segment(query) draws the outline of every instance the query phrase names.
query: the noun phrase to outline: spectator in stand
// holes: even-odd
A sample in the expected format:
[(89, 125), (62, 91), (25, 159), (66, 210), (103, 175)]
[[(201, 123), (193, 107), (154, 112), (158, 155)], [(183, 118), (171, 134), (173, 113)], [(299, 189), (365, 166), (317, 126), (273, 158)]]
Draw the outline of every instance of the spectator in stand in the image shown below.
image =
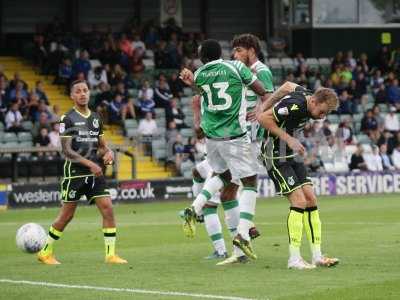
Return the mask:
[(118, 93), (114, 95), (114, 97), (109, 106), (109, 122), (112, 124), (122, 124), (122, 122), (125, 118), (123, 117), (126, 115), (126, 111), (122, 102), (123, 98), (120, 93), (119, 95)]
[(185, 148), (182, 141), (182, 137), (179, 133), (176, 137), (176, 139), (172, 146), (172, 153), (174, 157), (176, 170), (180, 170), (180, 168), (184, 155)]
[(382, 160), (380, 156), (379, 149), (375, 144), (372, 148), (372, 154), (365, 155), (363, 156), (365, 161), (366, 162), (368, 171), (383, 171), (383, 169)]
[(343, 90), (340, 95), (339, 98), (339, 104), (338, 113), (341, 114), (355, 114), (357, 111), (357, 107), (356, 103), (353, 102), (347, 91), (348, 90)]
[(383, 118), (381, 113), (380, 108), (378, 105), (374, 105), (372, 109), (373, 113), (373, 117), (376, 119), (378, 127), (378, 129), (380, 132), (384, 130), (385, 122), (384, 118)]
[(374, 118), (372, 109), (369, 109), (365, 114), (362, 120), (361, 121), (361, 131), (365, 133), (367, 135), (372, 139), (377, 140), (378, 136), (378, 123), (376, 119)]
[(391, 105), (389, 113), (385, 116), (384, 125), (385, 129), (393, 133), (394, 134), (398, 131), (400, 130), (400, 125), (398, 117), (396, 113), (396, 109), (393, 105), (392, 107)]
[(184, 147), (184, 152), (187, 157), (191, 162), (195, 163), (196, 155), (197, 154), (195, 144), (196, 146), (196, 140), (194, 137), (190, 137), (188, 140), (187, 144)]
[(400, 108), (400, 91), (398, 79), (394, 79), (390, 84), (387, 89), (387, 95), (388, 101), (390, 104), (395, 106), (398, 111)]
[(127, 117), (134, 118), (136, 117), (134, 105), (133, 107), (133, 99), (129, 94), (125, 87), (124, 83), (120, 82), (119, 82), (116, 87), (115, 94), (120, 94), (122, 97), (122, 103), (124, 108), (122, 118), (124, 121)]
[(17, 98), (17, 94), (19, 94), (19, 97), (26, 100), (26, 102), (29, 96), (26, 88), (24, 88), (24, 84), (21, 80), (17, 81), (14, 88), (10, 88), (12, 87), (10, 86), (9, 98), (12, 102), (13, 101)]
[(49, 146), (57, 148), (61, 147), (61, 143), (59, 133), (59, 123), (57, 122), (52, 124), (52, 130), (49, 134), (50, 144)]
[(121, 36), (119, 43), (119, 47), (122, 52), (129, 57), (132, 57), (133, 55), (133, 51), (131, 41), (130, 41), (125, 33), (122, 33)]
[(145, 66), (143, 62), (143, 56), (140, 56), (135, 54), (132, 60), (132, 65), (131, 69), (133, 74), (140, 74), (145, 70)]
[(139, 108), (141, 113), (141, 117), (144, 117), (147, 112), (152, 112), (154, 111), (155, 103), (153, 98), (154, 96), (154, 92), (152, 88), (151, 89), (150, 84), (148, 80), (145, 80), (142, 85), (142, 87), (139, 91), (138, 95), (139, 103)]
[(333, 60), (332, 61), (331, 66), (331, 70), (336, 70), (337, 66), (344, 63), (343, 51), (339, 51), (335, 56)]
[[(393, 135), (388, 131), (386, 130), (381, 133), (380, 132), (380, 136), (376, 144), (376, 145), (380, 147), (382, 144), (386, 144), (388, 147), (390, 143), (391, 145), (393, 140)], [(393, 148), (390, 149), (393, 150)]]
[(88, 82), (89, 84), (91, 89), (96, 91), (98, 90), (101, 83), (105, 83), (108, 84), (107, 74), (106, 73), (105, 69), (101, 66), (97, 66), (97, 67), (89, 71), (88, 78)]
[(43, 82), (39, 80), (39, 81), (36, 82), (36, 85), (32, 92), (38, 95), (39, 99), (44, 101), (46, 105), (49, 105), (49, 101), (46, 92), (44, 90)]
[(21, 112), (19, 110), (19, 104), (16, 102), (12, 102), (10, 108), (5, 117), (6, 130), (9, 132), (15, 132), (15, 133), (19, 132), (24, 131), (23, 127), (22, 127), (21, 123), (23, 120)]
[(46, 127), (42, 127), (39, 132), (39, 135), (34, 138), (34, 142), (35, 146), (40, 147), (46, 147), (50, 145), (50, 140), (48, 130)]
[(339, 125), (338, 129), (336, 133), (337, 138), (341, 141), (346, 145), (354, 144), (353, 143), (353, 131), (350, 124), (351, 124), (351, 120), (343, 120)]
[(323, 122), (323, 127), (322, 125), (321, 130), (323, 134), (323, 136), (327, 137), (332, 135), (332, 132), (330, 128), (331, 122), (327, 119), (326, 118)]
[(392, 163), (391, 159), (387, 153), (387, 145), (385, 144), (383, 144), (379, 147), (380, 151), (380, 155), (382, 163), (383, 169), (384, 170), (394, 170), (395, 168)]
[(389, 69), (390, 58), (390, 54), (388, 46), (382, 46), (382, 47), (378, 54), (378, 68), (384, 72), (388, 71)]
[(378, 89), (375, 95), (375, 103), (378, 104), (385, 104), (389, 101), (388, 100), (387, 94), (386, 87), (383, 83), (381, 84), (380, 84)]
[(357, 75), (356, 84), (356, 93), (357, 97), (360, 97), (360, 99), (365, 95), (367, 94), (367, 90), (368, 82), (366, 78), (365, 79), (365, 74), (361, 72)]
[(91, 69), (91, 66), (89, 58), (89, 54), (87, 50), (81, 50), (79, 56), (79, 58), (75, 60), (72, 66), (73, 76), (77, 78), (79, 73), (83, 73), (85, 79), (88, 78), (88, 74)]
[(370, 81), (370, 84), (372, 88), (374, 93), (376, 94), (377, 93), (379, 88), (381, 84), (384, 84), (384, 78), (383, 78), (381, 70), (377, 69), (374, 74)]
[(105, 82), (101, 82), (99, 86), (99, 93), (96, 95), (93, 109), (102, 116), (103, 119), (108, 120), (108, 115), (107, 113), (108, 107), (112, 101), (113, 97), (113, 96), (110, 90), (110, 86), (106, 83)]
[(155, 48), (157, 43), (159, 40), (159, 35), (156, 28), (152, 25), (148, 28), (147, 34), (146, 32), (145, 37), (145, 43), (150, 49), (154, 49)]
[[(22, 95), (24, 95), (21, 91), (17, 91), (15, 98), (10, 101), (17, 102), (19, 105), (19, 110), (25, 119), (28, 116), (29, 112), (29, 99), (24, 96)], [(28, 96), (29, 98), (29, 95)]]
[(31, 93), (29, 98), (28, 107), (28, 117), (30, 120), (34, 120), (38, 111), (39, 103), (39, 98), (38, 94), (35, 93)]
[(194, 33), (189, 33), (188, 36), (188, 40), (184, 43), (183, 48), (183, 55), (190, 59), (193, 59), (197, 57), (197, 53), (199, 45), (198, 44), (195, 37)]
[(43, 100), (39, 100), (39, 104), (38, 105), (37, 110), (33, 118), (34, 123), (35, 122), (38, 122), (41, 115), (42, 114), (44, 113), (47, 114), (47, 118), (48, 120), (52, 119), (52, 116), (47, 106)]
[(154, 54), (154, 57), (155, 67), (159, 69), (165, 69), (169, 67), (169, 57), (167, 49), (167, 45), (166, 41), (162, 40), (161, 40), (158, 45), (156, 50)]
[(333, 86), (337, 87), (339, 84), (341, 79), (342, 65), (342, 64), (338, 64), (338, 66), (337, 64), (333, 73), (332, 73), (330, 78), (332, 82)]
[(135, 33), (133, 36), (133, 40), (131, 44), (132, 49), (134, 53), (134, 56), (136, 56), (140, 58), (143, 57), (146, 51), (146, 47), (143, 41), (141, 40), (140, 35), (141, 34)]
[(127, 74), (126, 73), (122, 68), (121, 65), (118, 64), (114, 66), (113, 70), (108, 78), (109, 79), (108, 82), (111, 86), (115, 86), (116, 85), (120, 82), (125, 82)]
[(184, 120), (185, 116), (180, 108), (179, 108), (177, 103), (178, 99), (176, 98), (172, 98), (170, 102), (170, 106), (167, 109), (166, 115), (167, 119), (167, 122), (174, 121), (178, 130), (187, 127), (184, 123)]
[(369, 69), (368, 60), (367, 54), (363, 53), (360, 56), (359, 60), (357, 64), (359, 66), (361, 66), (361, 72), (365, 73), (363, 74), (367, 74), (369, 73)]
[(394, 167), (398, 170), (400, 170), (400, 143), (398, 143), (393, 151), (393, 152), (392, 156), (391, 156)]
[(26, 90), (27, 92), (28, 88), (28, 84), (24, 81), (22, 80), (19, 72), (16, 72), (15, 71), (13, 80), (10, 80), (9, 83), (9, 89), (11, 90), (16, 89), (16, 87), (18, 83), (22, 83), (22, 89)]
[(113, 65), (117, 64), (119, 60), (119, 56), (117, 50), (115, 46), (115, 43), (109, 41), (109, 40), (105, 40), (107, 41), (104, 41), (103, 46), (98, 56), (100, 61), (101, 61), (102, 65), (107, 65), (105, 64)]
[(349, 66), (351, 71), (355, 69), (357, 64), (357, 63), (353, 56), (353, 52), (354, 51), (350, 50), (348, 51), (347, 51), (345, 59), (345, 63), (348, 67)]
[(40, 132), (40, 129), (44, 127), (48, 129), (46, 130), (49, 132), (51, 131), (50, 122), (49, 118), (47, 113), (44, 112), (40, 114), (39, 121), (34, 123), (32, 130), (32, 136), (38, 136)]
[(183, 96), (183, 90), (184, 86), (183, 82), (179, 79), (178, 74), (174, 72), (174, 74), (173, 72), (170, 79), (168, 82), (169, 87), (171, 92), (174, 97), (178, 97), (179, 98)]
[(151, 142), (153, 138), (158, 132), (158, 130), (157, 125), (155, 121), (152, 117), (152, 114), (153, 113), (150, 112), (146, 113), (145, 118), (139, 121), (138, 132), (140, 136), (141, 141), (145, 148), (144, 149), (146, 154), (151, 154), (152, 152), (151, 146)]
[(52, 123), (59, 122), (60, 120), (61, 115), (62, 115), (61, 113), (60, 106), (56, 104), (55, 105), (54, 104), (52, 108), (51, 117), (50, 122)]
[(183, 43), (178, 40), (178, 36), (175, 32), (170, 35), (170, 39), (167, 45), (166, 50), (168, 54), (168, 67), (174, 69), (178, 69), (181, 67), (182, 59), (182, 44)]
[(154, 94), (154, 98), (156, 105), (156, 107), (168, 108), (170, 104), (170, 100), (172, 97), (172, 95), (167, 82), (165, 76), (161, 75), (158, 82), (158, 86), (155, 87)]
[(363, 148), (361, 144), (357, 144), (357, 148), (355, 152), (352, 154), (350, 163), (349, 168), (352, 171), (357, 170), (366, 171), (367, 169), (367, 165), (363, 157)]
[(69, 85), (70, 82), (73, 76), (72, 64), (70, 59), (64, 59), (62, 63), (59, 67), (58, 72), (58, 76), (55, 81), (56, 84), (60, 84)]

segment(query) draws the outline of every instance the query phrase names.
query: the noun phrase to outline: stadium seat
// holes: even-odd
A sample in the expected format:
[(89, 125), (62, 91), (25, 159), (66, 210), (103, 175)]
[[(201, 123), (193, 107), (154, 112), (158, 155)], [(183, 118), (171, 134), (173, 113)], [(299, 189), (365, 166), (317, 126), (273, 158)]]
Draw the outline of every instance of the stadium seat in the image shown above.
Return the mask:
[(0, 124), (0, 132), (4, 131), (4, 125), (1, 121)]
[(138, 92), (140, 92), (136, 89), (128, 89), (128, 94), (130, 97), (137, 98), (138, 96)]
[(363, 114), (361, 113), (357, 113), (359, 114), (354, 114), (353, 117), (353, 121), (356, 122), (361, 122), (362, 118), (363, 118)]
[(166, 160), (167, 156), (166, 151), (166, 149), (153, 149), (153, 158), (155, 158), (157, 160)]
[(148, 49), (145, 51), (145, 57), (148, 58), (154, 58), (154, 52), (152, 50)]
[(18, 140), (20, 143), (25, 142), (29, 142), (27, 141), (31, 142), (32, 140), (32, 134), (29, 132), (21, 132), (19, 133), (18, 134)]
[(183, 90), (184, 95), (188, 97), (192, 96), (193, 95), (193, 91), (192, 88), (188, 87), (185, 87)]
[(3, 142), (6, 143), (17, 143), (18, 141), (17, 135), (14, 133), (10, 132), (6, 132), (5, 134), (4, 132), (3, 138)]
[(311, 71), (317, 71), (319, 68), (319, 60), (318, 62), (317, 58), (307, 58), (305, 62), (307, 66), (308, 66)]
[(1, 131), (0, 132), (0, 143), (4, 142), (3, 141), (3, 138), (5, 133)]
[(0, 147), (5, 148), (18, 148), (19, 146), (19, 145), (16, 141), (13, 141), (9, 142), (4, 142), (3, 145), (2, 143)]
[(31, 131), (33, 127), (33, 123), (30, 121), (23, 121), (21, 124), (21, 126), (25, 129), (23, 130)]
[(389, 112), (389, 108), (387, 104), (379, 104), (378, 106), (382, 114), (383, 113), (387, 113)]
[(370, 144), (364, 144), (362, 145), (364, 153), (368, 154), (372, 153), (372, 148)]
[(189, 128), (184, 128), (180, 130), (180, 134), (181, 134), (183, 138), (187, 138), (192, 137), (194, 136), (194, 132), (193, 129)]
[(31, 141), (27, 141), (29, 140), (20, 142), (18, 146), (22, 148), (29, 148), (33, 146), (33, 142)]
[(156, 118), (165, 117), (165, 109), (163, 108), (156, 108), (155, 111)]
[(347, 172), (349, 171), (349, 167), (347, 163), (343, 162), (335, 162), (334, 165), (334, 171), (335, 173), (338, 172), (342, 173)]
[(340, 122), (347, 121), (353, 122), (351, 121), (353, 120), (351, 115), (349, 114), (343, 114), (339, 116), (339, 118)]
[(138, 130), (135, 128), (130, 128), (126, 130), (126, 136), (129, 138), (134, 138), (138, 137)]
[(345, 149), (346, 160), (349, 164), (351, 160), (351, 157), (356, 150), (357, 150), (357, 146), (355, 145), (347, 145), (346, 144)]
[(153, 59), (143, 59), (143, 63), (146, 69), (154, 69), (155, 66), (154, 61)]
[(192, 102), (192, 98), (190, 97), (182, 97), (180, 101), (181, 105), (181, 108), (183, 108), (187, 106), (190, 106)]
[(340, 117), (338, 115), (334, 114), (331, 114), (327, 116), (327, 118), (332, 124), (336, 124), (340, 122)]
[(157, 115), (155, 120), (158, 128), (165, 128), (166, 126), (166, 118), (164, 117), (159, 117)]
[[(191, 178), (192, 176), (192, 170), (194, 166), (193, 162), (189, 160), (183, 161), (180, 167), (180, 168), (181, 175), (182, 173), (185, 178)], [(188, 176), (189, 174), (189, 177), (185, 177)]]
[(126, 119), (124, 122), (124, 126), (125, 130), (127, 130), (131, 128), (137, 128), (138, 126), (137, 121), (134, 119)]
[(370, 144), (371, 142), (370, 138), (367, 135), (363, 134), (358, 134), (360, 135), (356, 135), (356, 140), (357, 138), (358, 143), (365, 144)]

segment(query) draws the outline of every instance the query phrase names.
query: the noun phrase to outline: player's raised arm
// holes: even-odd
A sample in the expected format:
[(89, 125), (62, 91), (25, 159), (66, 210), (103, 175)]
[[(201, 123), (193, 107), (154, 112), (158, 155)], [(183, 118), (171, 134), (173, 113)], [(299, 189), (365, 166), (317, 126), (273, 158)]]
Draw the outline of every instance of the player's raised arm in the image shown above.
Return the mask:
[(281, 99), (285, 96), (293, 92), (297, 90), (295, 89), (300, 89), (304, 90), (305, 89), (295, 83), (287, 81), (274, 92), (272, 94), (269, 98), (264, 101), (261, 107), (261, 112), (265, 112), (266, 111), (272, 107)]
[(201, 128), (200, 126), (201, 120), (201, 111), (200, 113), (201, 107), (201, 96), (199, 95), (194, 95), (192, 99), (193, 118), (194, 122), (194, 127), (196, 134), (197, 138), (201, 139), (204, 138), (204, 133)]

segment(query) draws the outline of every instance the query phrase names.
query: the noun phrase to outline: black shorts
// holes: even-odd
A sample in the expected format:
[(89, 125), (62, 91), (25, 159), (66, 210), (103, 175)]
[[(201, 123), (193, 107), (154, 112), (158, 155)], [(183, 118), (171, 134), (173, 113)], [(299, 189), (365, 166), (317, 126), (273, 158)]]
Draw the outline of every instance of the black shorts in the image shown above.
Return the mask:
[(306, 185), (312, 185), (311, 177), (308, 177), (307, 171), (305, 166), (303, 163), (292, 160), (291, 161), (281, 162), (273, 162), (272, 167), (268, 172), (270, 178), (273, 180), (277, 193), (283, 195), (289, 194), (300, 187)]
[(89, 202), (93, 202), (96, 198), (103, 197), (109, 197), (110, 195), (109, 191), (106, 186), (105, 177), (96, 177), (92, 175), (83, 177), (67, 178), (63, 178), (61, 185), (61, 197), (62, 201), (67, 202), (74, 202), (79, 200), (84, 194)]

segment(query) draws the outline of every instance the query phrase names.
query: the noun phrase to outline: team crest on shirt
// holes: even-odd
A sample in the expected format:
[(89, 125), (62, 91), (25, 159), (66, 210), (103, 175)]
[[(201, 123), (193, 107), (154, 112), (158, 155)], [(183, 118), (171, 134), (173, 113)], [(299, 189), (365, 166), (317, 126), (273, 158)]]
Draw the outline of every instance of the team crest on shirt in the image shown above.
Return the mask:
[(69, 198), (74, 198), (76, 193), (76, 191), (75, 190), (71, 190), (69, 193)]
[(98, 119), (94, 119), (93, 122), (93, 126), (96, 128), (100, 127), (99, 126), (99, 120)]
[(281, 115), (288, 115), (289, 113), (288, 108), (286, 107), (282, 107), (278, 109), (278, 114)]
[(59, 133), (64, 133), (65, 131), (65, 123), (60, 123), (59, 129)]
[(295, 182), (293, 176), (289, 176), (291, 177), (288, 177), (288, 184), (291, 186), (293, 186)]
[(291, 108), (291, 111), (298, 110), (299, 108), (297, 104), (293, 104)]

